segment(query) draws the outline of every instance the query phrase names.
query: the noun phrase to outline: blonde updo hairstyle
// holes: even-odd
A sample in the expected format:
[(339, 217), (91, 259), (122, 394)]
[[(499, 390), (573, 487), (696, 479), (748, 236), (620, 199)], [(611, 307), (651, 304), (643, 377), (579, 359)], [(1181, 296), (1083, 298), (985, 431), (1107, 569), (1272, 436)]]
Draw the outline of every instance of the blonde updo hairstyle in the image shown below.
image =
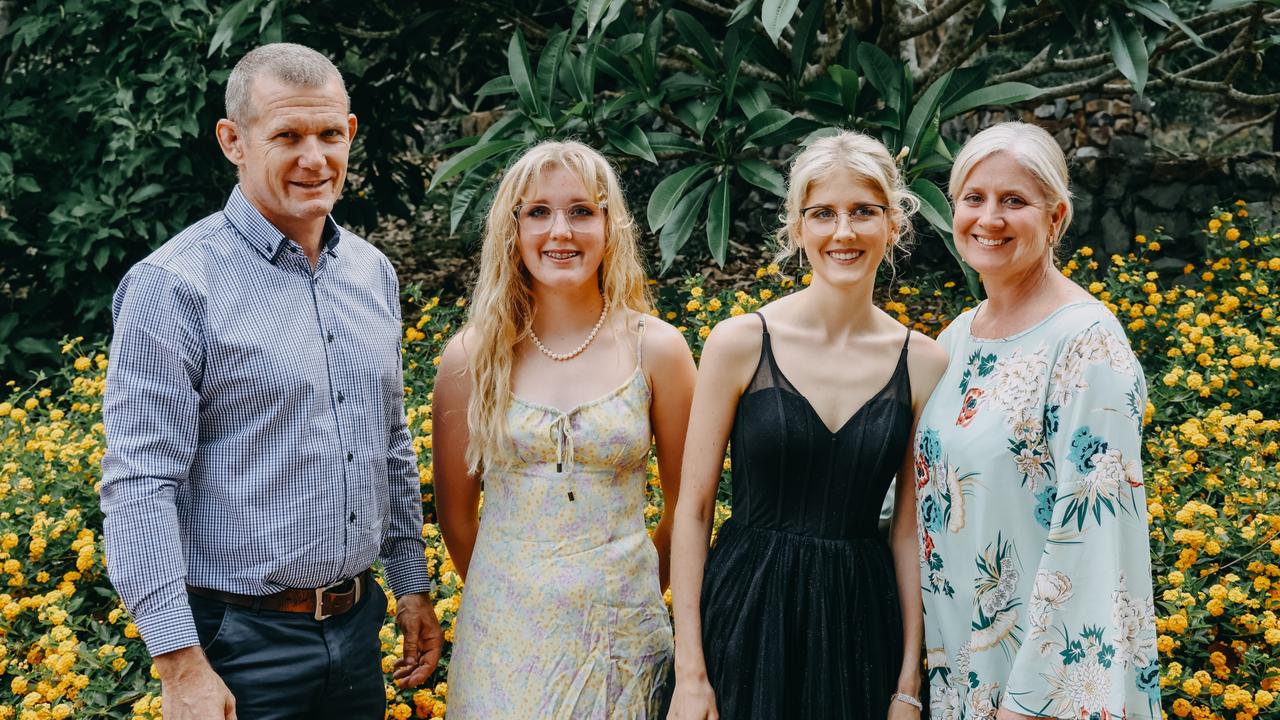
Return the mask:
[(802, 251), (800, 240), (802, 218), (801, 211), (813, 185), (827, 178), (835, 169), (844, 168), (873, 185), (885, 199), (888, 217), (893, 227), (893, 235), (886, 256), (890, 266), (894, 268), (895, 252), (904, 252), (913, 235), (910, 216), (919, 210), (920, 200), (906, 188), (893, 157), (881, 142), (863, 133), (844, 130), (814, 141), (794, 158), (790, 171), (784, 211), (784, 225), (775, 235), (780, 249), (774, 261), (780, 264)]
[(489, 209), (481, 254), (479, 276), (468, 314), (468, 370), (472, 384), (467, 414), (470, 441), (465, 453), (469, 472), (477, 473), (500, 457), (511, 443), (505, 415), (512, 395), (511, 375), (516, 345), (530, 334), (534, 309), (529, 272), (521, 260), (518, 244), (518, 226), (513, 210), (533, 191), (541, 171), (559, 165), (573, 174), (606, 210), (605, 242), (598, 283), (608, 313), (621, 308), (649, 314), (652, 305), (638, 248), (635, 222), (629, 213), (615, 171), (600, 153), (576, 141), (545, 141), (529, 149), (505, 172)]
[(948, 192), (954, 204), (969, 175), (978, 163), (997, 153), (1007, 153), (1039, 182), (1048, 202), (1045, 212), (1052, 216), (1054, 208), (1061, 202), (1066, 206), (1065, 214), (1048, 239), (1050, 255), (1057, 249), (1073, 218), (1073, 209), (1066, 158), (1056, 140), (1044, 128), (1024, 122), (1003, 122), (985, 129), (968, 140), (957, 155), (950, 175)]

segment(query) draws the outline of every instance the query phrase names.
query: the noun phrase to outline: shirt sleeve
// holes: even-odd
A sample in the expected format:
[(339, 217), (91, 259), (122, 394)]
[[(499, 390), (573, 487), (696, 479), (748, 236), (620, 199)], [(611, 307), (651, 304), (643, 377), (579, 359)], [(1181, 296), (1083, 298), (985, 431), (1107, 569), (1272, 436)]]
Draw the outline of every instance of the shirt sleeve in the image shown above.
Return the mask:
[(176, 488), (187, 480), (198, 437), (199, 399), (198, 391), (203, 365), (202, 304), (188, 285), (170, 272), (142, 263), (127, 273), (113, 300), (114, 331), (105, 388), (103, 413), (107, 447), (104, 458), (100, 500), (105, 516), (104, 539), (109, 575), (153, 656), (200, 644), (185, 591), (186, 569), (175, 502)]
[[(386, 400), (389, 428), (387, 453), (390, 515), (383, 534), (380, 553), (387, 581), (397, 597), (429, 590), (430, 582), (424, 551), (422, 499), (417, 460), (407, 423), (404, 405), (403, 374), (403, 356), (398, 342), (395, 349), (398, 379)], [(384, 260), (385, 271), (389, 276), (389, 303), (399, 332), (401, 321), (399, 285), (390, 263)]]
[(1157, 661), (1145, 491), (1140, 461), (1142, 419), (1147, 400), (1141, 368), (1120, 331), (1098, 322), (1066, 343), (1052, 370), (1045, 411), (1045, 432), (1057, 483), (1043, 494), (1036, 518), (1049, 532), (1028, 603), (1026, 634), (1013, 662), (1002, 703), (1009, 710), (1041, 717), (1071, 718), (1104, 716), (1138, 718), (1160, 717)]

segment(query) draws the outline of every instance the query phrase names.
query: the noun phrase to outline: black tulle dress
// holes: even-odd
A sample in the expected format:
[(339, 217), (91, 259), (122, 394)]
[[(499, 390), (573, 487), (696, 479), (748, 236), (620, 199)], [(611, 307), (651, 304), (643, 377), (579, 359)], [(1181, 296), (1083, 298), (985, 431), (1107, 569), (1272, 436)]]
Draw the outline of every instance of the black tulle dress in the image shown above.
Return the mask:
[(912, 418), (906, 342), (890, 381), (833, 434), (805, 399), (787, 380), (774, 360), (766, 324), (757, 372), (739, 402), (731, 437), (733, 517), (724, 524), (708, 557), (702, 591), (703, 645), (708, 674), (722, 719), (884, 719), (902, 665), (902, 629), (891, 549), (877, 531), (881, 503), (908, 446)]

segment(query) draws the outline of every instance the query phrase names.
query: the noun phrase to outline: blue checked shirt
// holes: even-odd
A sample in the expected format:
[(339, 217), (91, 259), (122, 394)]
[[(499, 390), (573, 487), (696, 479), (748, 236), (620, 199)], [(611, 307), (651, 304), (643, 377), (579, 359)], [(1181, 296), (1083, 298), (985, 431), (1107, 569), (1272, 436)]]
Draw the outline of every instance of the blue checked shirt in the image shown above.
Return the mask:
[(380, 558), (389, 584), (398, 597), (428, 589), (419, 476), (404, 413), (398, 284), (391, 262), (370, 244), (327, 219), (324, 248), (314, 271), (300, 247), (280, 234), (235, 188), (223, 211), (195, 223), (130, 269), (113, 299), (114, 330), (104, 403), (107, 445), (101, 490), (108, 571), (153, 656), (199, 644), (184, 584), (249, 595), (323, 586), (356, 575)]

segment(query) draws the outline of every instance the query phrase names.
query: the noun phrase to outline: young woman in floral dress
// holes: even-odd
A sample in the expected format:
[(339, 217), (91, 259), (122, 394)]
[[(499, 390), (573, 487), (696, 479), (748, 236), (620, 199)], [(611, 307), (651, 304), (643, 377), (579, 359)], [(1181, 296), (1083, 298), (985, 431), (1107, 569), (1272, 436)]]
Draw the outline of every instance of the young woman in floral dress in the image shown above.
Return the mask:
[(931, 707), (933, 720), (1043, 718), (1157, 720), (1161, 717), (1146, 504), (1140, 457), (1146, 390), (1142, 371), (1114, 314), (1054, 268), (1053, 253), (1072, 219), (1066, 162), (1055, 140), (1040, 127), (1007, 122), (979, 133), (959, 152), (951, 176), (955, 244), (964, 260), (981, 274), (988, 299), (956, 318), (940, 337), (952, 360), (922, 415), (916, 436), (915, 477)]
[[(652, 316), (634, 232), (614, 171), (599, 153), (576, 142), (548, 142), (532, 148), (505, 173), (489, 213), (478, 281), (467, 324), (443, 352), (433, 402), (433, 460), (439, 519), (453, 561), (466, 581), (449, 670), (450, 720), (550, 719), (631, 720), (656, 717), (672, 654), (671, 628), (663, 601), (671, 522), (664, 515), (651, 539), (644, 518), (647, 465), (653, 441), (668, 508), (675, 503), (695, 369), (687, 344), (676, 329)], [(479, 514), (482, 481), (485, 505)]]

